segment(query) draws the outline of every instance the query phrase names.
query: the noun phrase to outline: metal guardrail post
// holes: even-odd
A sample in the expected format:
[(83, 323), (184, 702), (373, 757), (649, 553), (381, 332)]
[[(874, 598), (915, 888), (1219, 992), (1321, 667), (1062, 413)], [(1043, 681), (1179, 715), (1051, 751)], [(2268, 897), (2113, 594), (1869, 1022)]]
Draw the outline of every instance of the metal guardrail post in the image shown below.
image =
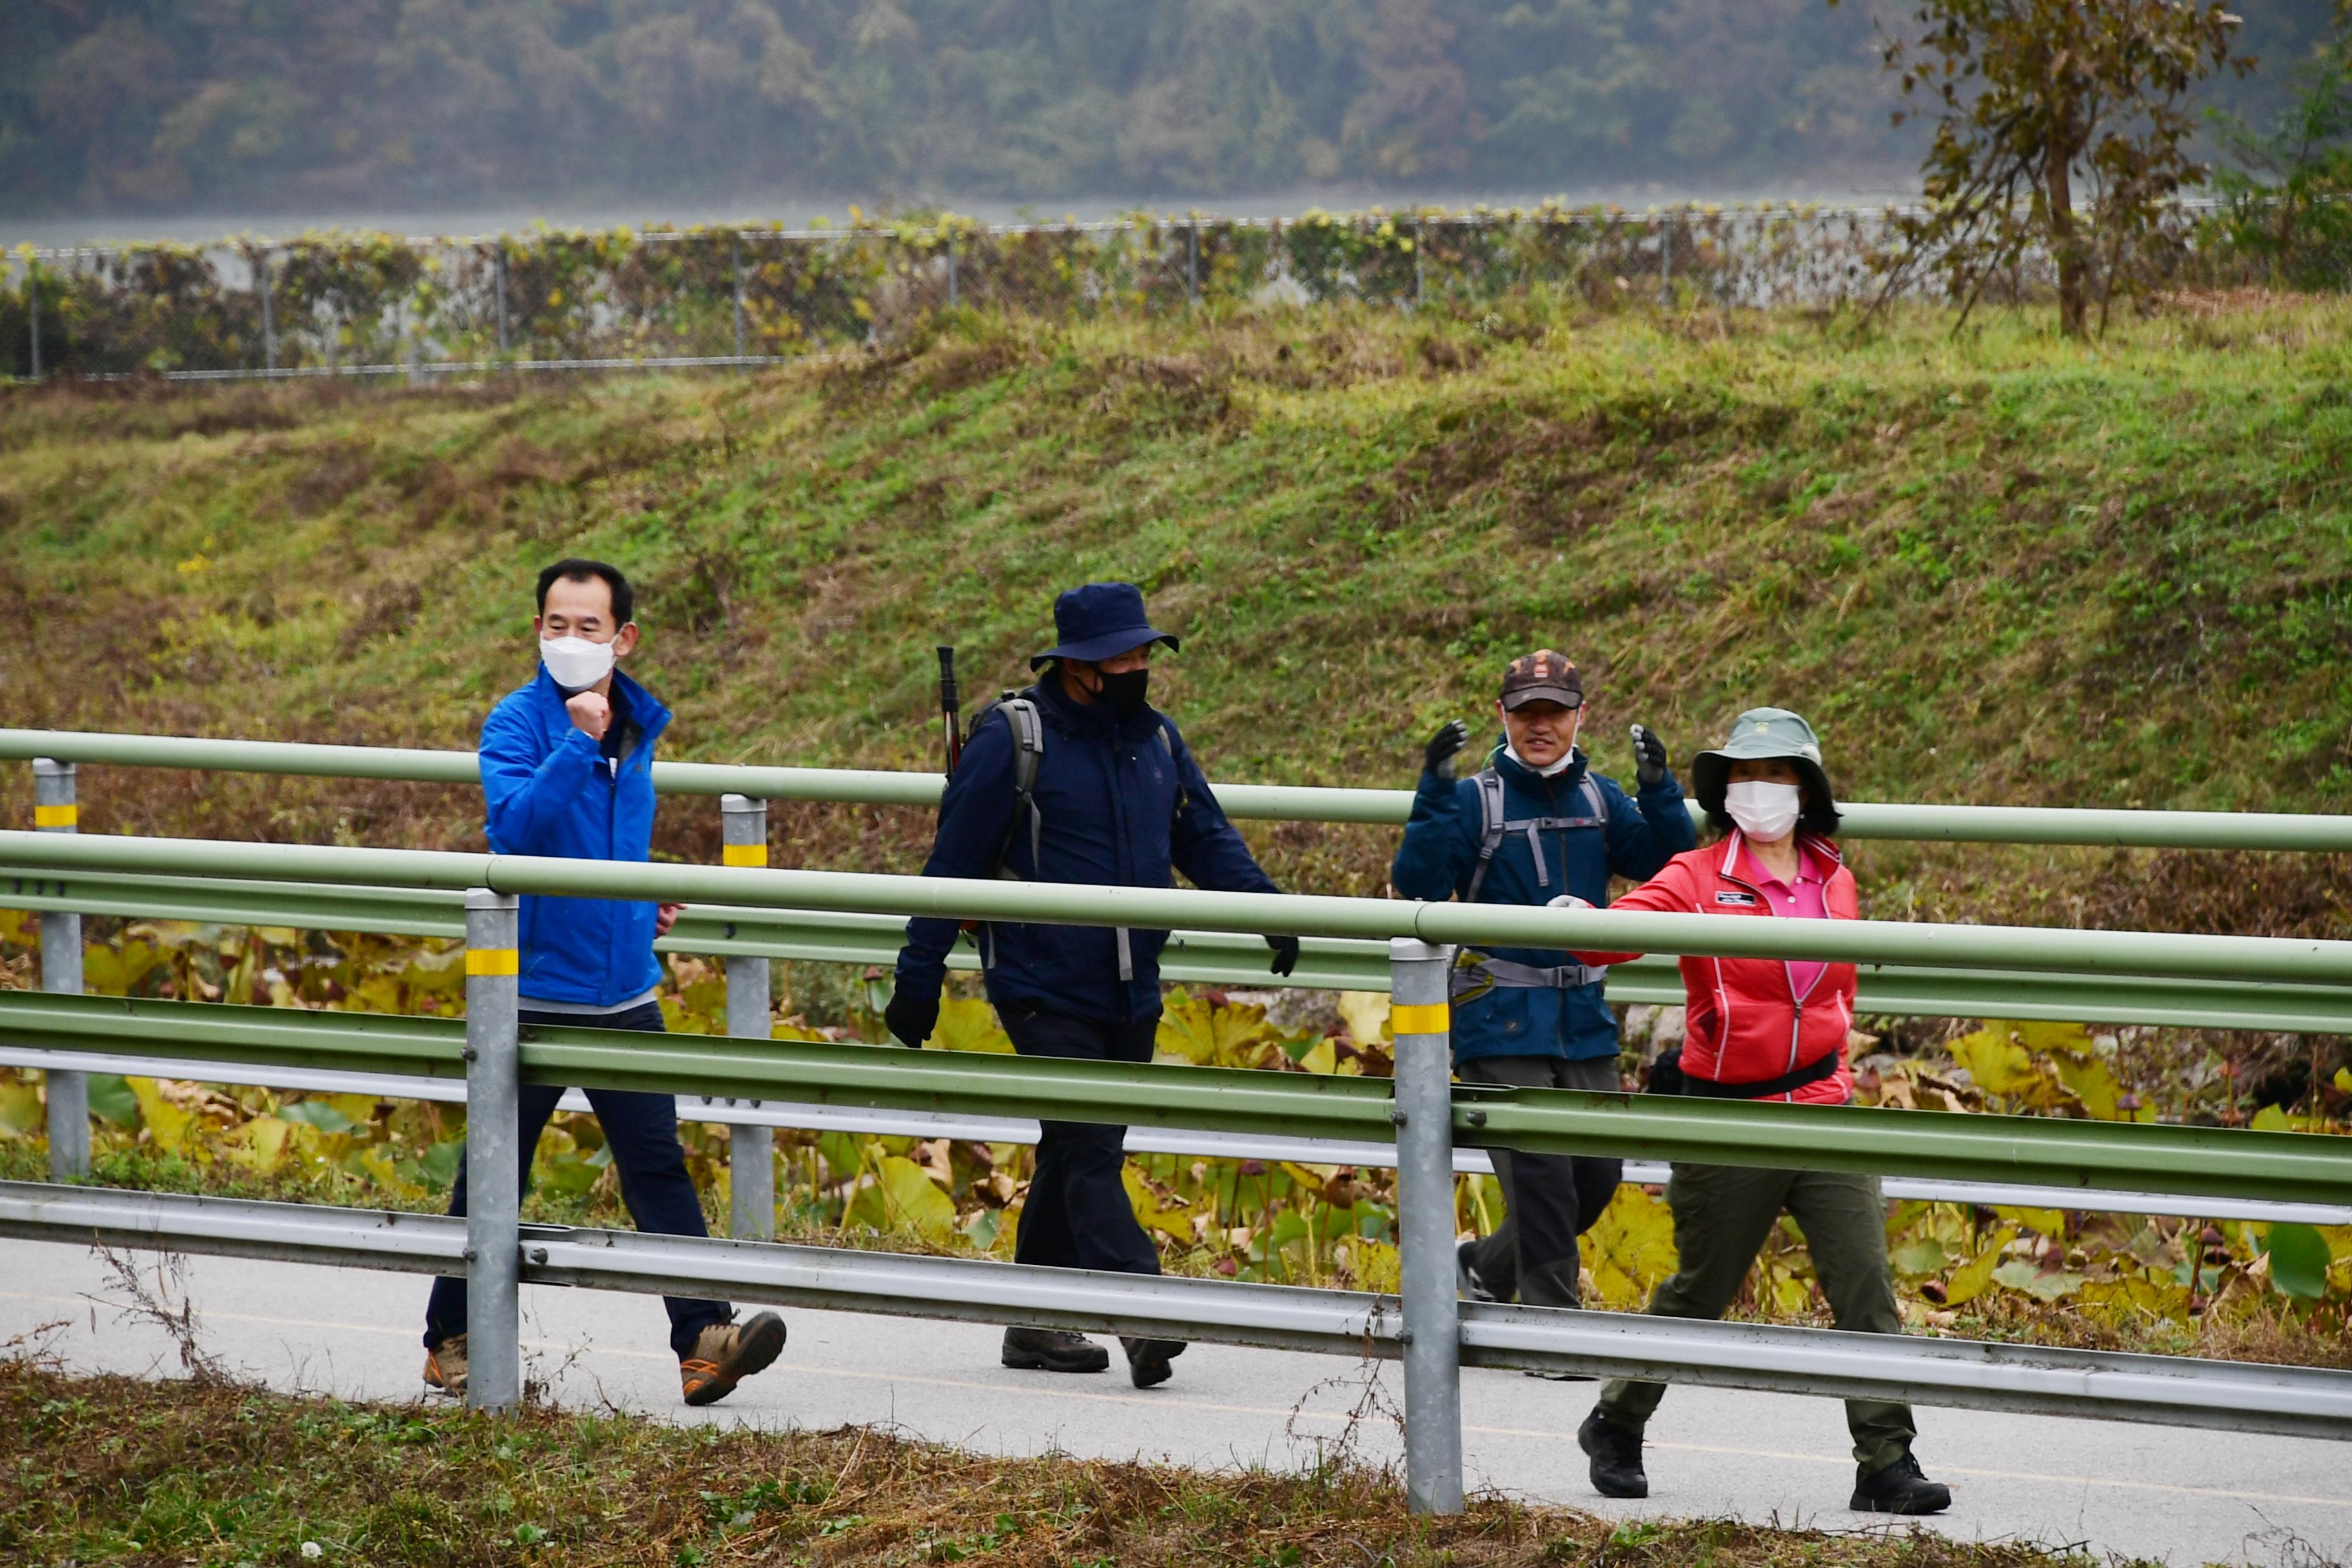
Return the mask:
[[(739, 1239), (773, 1240), (775, 1225), (774, 1136), (771, 1126), (738, 1124), (730, 1131), (730, 1235)], [(731, 954), (725, 959), (727, 1033), (733, 1037), (765, 1040), (772, 1037), (770, 959)], [(767, 866), (766, 801), (737, 795), (721, 796), (723, 863), (730, 866)]]
[(467, 1110), (466, 1135), (468, 1405), (478, 1410), (509, 1410), (520, 1405), (519, 1294), (520, 1163), (519, 1025), (519, 900), (514, 896), (477, 888), (467, 894), (467, 993), (466, 1048)]
[(268, 258), (266, 251), (257, 254), (255, 264), (256, 271), (256, 288), (258, 298), (265, 354), (265, 370), (273, 374), (278, 366), (277, 342)]
[(1393, 989), (1394, 1082), (1397, 1148), (1408, 1501), (1415, 1514), (1456, 1514), (1464, 1510), (1459, 1376), (1460, 1332), (1456, 1293), (1449, 1002), (1450, 948), (1401, 937), (1390, 942)]
[(743, 274), (741, 258), (741, 237), (740, 232), (731, 237), (730, 265), (733, 348), (734, 356), (740, 361), (746, 355), (746, 326)]
[[(58, 1181), (87, 1175), (91, 1168), (87, 1075), (81, 1072), (51, 1070), (46, 1078), (47, 1123), (51, 1176)], [(41, 914), (41, 968), (43, 991), (79, 995), (84, 988), (82, 926), (79, 912), (48, 911)], [(37, 832), (71, 834), (78, 832), (77, 766), (70, 763), (38, 758), (35, 762), (35, 823)]]
[(501, 239), (494, 257), (494, 280), (497, 344), (499, 353), (503, 357), (509, 350), (509, 319), (508, 291), (508, 259), (505, 244)]
[(1199, 253), (1199, 225), (1197, 217), (1187, 224), (1187, 304), (1189, 309), (1196, 308), (1199, 302), (1199, 283), (1198, 273)]
[(43, 379), (39, 282), (40, 273), (38, 266), (28, 261), (26, 275), (26, 289), (28, 304), (29, 330), (29, 379), (37, 384)]

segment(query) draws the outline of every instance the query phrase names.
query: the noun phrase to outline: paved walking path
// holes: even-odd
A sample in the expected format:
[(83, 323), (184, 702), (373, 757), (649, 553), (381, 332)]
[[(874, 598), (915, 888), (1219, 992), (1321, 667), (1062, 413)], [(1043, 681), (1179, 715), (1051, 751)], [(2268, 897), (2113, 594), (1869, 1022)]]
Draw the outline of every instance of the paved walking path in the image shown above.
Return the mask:
[[(1171, 1384), (1139, 1393), (1123, 1372), (1076, 1378), (1002, 1369), (992, 1328), (841, 1313), (788, 1310), (791, 1338), (780, 1364), (708, 1412), (682, 1407), (660, 1303), (653, 1298), (546, 1287), (524, 1288), (527, 1369), (565, 1404), (766, 1426), (880, 1423), (980, 1451), (1169, 1459), (1193, 1466), (1300, 1465), (1344, 1436), (1365, 1369), (1341, 1359), (1199, 1344), (1181, 1358)], [(1962, 1537), (2026, 1541), (2189, 1563), (2225, 1560), (2301, 1568), (2314, 1560), (2352, 1561), (2352, 1446), (2055, 1418), (1922, 1409), (1919, 1453), (1929, 1474), (1952, 1485), (1957, 1503), (1937, 1527)], [(1572, 1436), (1593, 1388), (1476, 1369), (1465, 1373), (1465, 1462), (1471, 1484), (1610, 1515), (1727, 1516), (1842, 1531), (1885, 1525), (1845, 1508), (1853, 1471), (1838, 1405), (1789, 1395), (1677, 1389), (1652, 1426), (1647, 1503), (1609, 1503), (1591, 1493)], [(281, 1388), (404, 1400), (418, 1395), (424, 1278), (213, 1258), (188, 1258), (184, 1276), (205, 1347), (226, 1364)], [(161, 1330), (121, 1319), (107, 1268), (80, 1246), (0, 1240), (0, 1342), (58, 1320), (48, 1343), (74, 1369), (167, 1374), (177, 1360)], [(1377, 1458), (1399, 1452), (1396, 1428), (1376, 1418), (1355, 1426), (1360, 1451)], [(1393, 1366), (1380, 1374), (1392, 1404), (1401, 1387)]]

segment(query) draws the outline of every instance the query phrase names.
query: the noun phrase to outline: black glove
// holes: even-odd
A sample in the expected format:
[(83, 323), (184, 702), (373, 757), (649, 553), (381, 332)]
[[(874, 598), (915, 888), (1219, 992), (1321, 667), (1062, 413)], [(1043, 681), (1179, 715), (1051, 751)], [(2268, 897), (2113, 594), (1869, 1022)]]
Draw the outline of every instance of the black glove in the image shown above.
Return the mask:
[(1636, 723), (1630, 727), (1636, 766), (1637, 785), (1646, 791), (1664, 781), (1668, 775), (1668, 752), (1663, 739), (1643, 725)]
[(887, 1031), (901, 1043), (910, 1047), (919, 1048), (936, 1028), (940, 1009), (937, 994), (922, 999), (903, 987), (897, 990), (884, 1010), (883, 1018)]
[(1286, 977), (1293, 973), (1300, 956), (1301, 948), (1299, 940), (1296, 935), (1276, 934), (1263, 938), (1274, 953), (1270, 964), (1270, 972), (1273, 975)]
[(1465, 723), (1456, 719), (1440, 728), (1425, 745), (1424, 768), (1443, 779), (1454, 777), (1454, 759), (1469, 742), (1469, 732)]

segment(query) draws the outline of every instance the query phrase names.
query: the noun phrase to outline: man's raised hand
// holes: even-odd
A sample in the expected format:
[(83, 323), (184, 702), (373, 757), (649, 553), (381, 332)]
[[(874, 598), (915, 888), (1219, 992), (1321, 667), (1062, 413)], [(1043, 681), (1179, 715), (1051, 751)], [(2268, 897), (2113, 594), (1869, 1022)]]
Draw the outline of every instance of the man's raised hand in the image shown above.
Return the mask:
[(1444, 780), (1454, 777), (1454, 758), (1468, 744), (1469, 733), (1466, 722), (1454, 719), (1442, 727), (1431, 738), (1424, 748), (1424, 763), (1426, 770)]
[(593, 691), (583, 691), (567, 699), (565, 706), (574, 726), (600, 743), (604, 738), (611, 722), (611, 708), (607, 698)]

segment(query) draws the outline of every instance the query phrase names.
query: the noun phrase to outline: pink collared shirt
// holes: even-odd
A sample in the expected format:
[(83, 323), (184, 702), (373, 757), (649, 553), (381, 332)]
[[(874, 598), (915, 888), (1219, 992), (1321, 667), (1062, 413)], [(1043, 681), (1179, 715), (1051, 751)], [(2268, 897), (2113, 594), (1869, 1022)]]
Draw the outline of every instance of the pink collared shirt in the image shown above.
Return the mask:
[[(1826, 919), (1825, 887), (1829, 877), (1810, 847), (1800, 847), (1798, 870), (1793, 887), (1767, 873), (1749, 845), (1741, 844), (1742, 868), (1775, 916), (1806, 919)], [(1793, 995), (1800, 999), (1809, 995), (1827, 966), (1824, 963), (1790, 961), (1787, 965)]]

